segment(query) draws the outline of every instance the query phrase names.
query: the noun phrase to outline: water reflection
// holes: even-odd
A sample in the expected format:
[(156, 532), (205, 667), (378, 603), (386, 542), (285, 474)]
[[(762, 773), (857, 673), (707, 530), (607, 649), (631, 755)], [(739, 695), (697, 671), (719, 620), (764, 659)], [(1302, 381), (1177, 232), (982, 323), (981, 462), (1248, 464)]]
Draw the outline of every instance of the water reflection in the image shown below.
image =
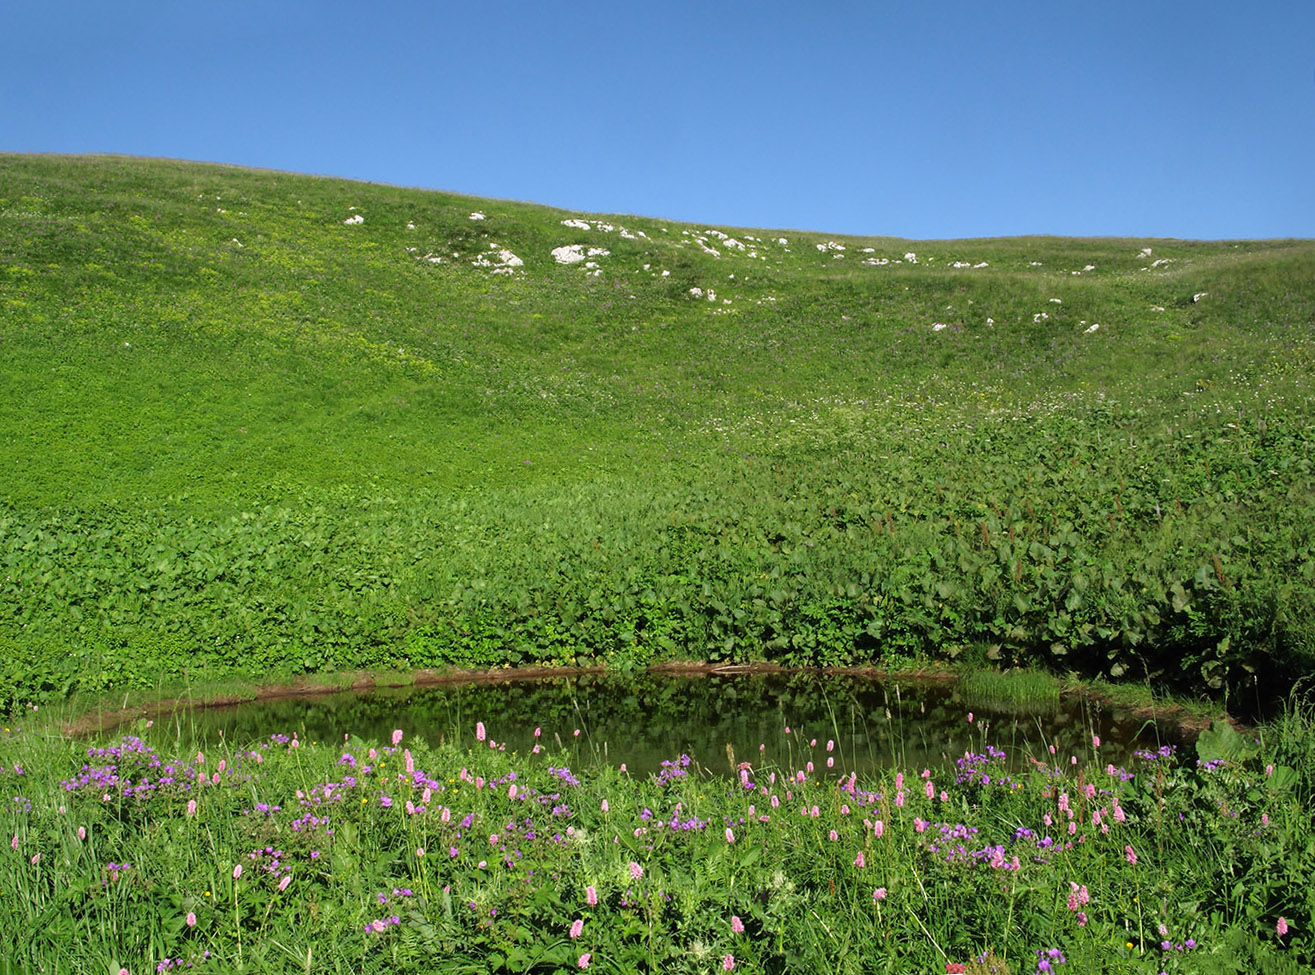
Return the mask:
[[(448, 741), (474, 748), (476, 722), (484, 723), (489, 738), (523, 754), (536, 745), (570, 750), (575, 767), (608, 762), (644, 775), (657, 769), (661, 761), (686, 753), (712, 772), (729, 773), (737, 762), (769, 763), (791, 771), (813, 762), (816, 768), (859, 773), (890, 766), (908, 769), (948, 767), (967, 750), (982, 751), (987, 743), (1004, 749), (1016, 766), (1028, 757), (1085, 763), (1097, 753), (1100, 763), (1124, 764), (1134, 748), (1158, 746), (1168, 733), (1120, 712), (1078, 699), (1014, 714), (965, 701), (955, 684), (881, 683), (865, 678), (808, 673), (722, 676), (585, 676), (495, 683), (487, 682), (343, 693), (181, 713), (157, 722), (155, 732), (213, 743), (221, 733), (229, 742), (241, 743), (295, 730), (303, 741), (341, 740), (345, 735), (386, 740), (395, 728), (435, 744)], [(1096, 753), (1093, 735), (1102, 742)]]

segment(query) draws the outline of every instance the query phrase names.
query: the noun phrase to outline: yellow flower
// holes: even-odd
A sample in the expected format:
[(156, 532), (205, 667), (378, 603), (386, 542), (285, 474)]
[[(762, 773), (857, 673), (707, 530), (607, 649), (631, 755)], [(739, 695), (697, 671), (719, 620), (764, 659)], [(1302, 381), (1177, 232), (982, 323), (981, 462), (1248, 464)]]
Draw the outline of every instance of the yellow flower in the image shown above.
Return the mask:
[(1134, 948), (1134, 944), (1130, 941), (1129, 941), (1127, 942), (1126, 943), (1126, 948), (1130, 950)]

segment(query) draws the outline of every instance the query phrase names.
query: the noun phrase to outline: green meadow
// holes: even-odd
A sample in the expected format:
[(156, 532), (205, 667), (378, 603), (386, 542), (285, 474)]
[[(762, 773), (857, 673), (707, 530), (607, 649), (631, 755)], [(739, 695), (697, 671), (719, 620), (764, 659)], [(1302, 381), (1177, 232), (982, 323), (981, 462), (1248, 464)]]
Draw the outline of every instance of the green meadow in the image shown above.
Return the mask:
[[(917, 241), (694, 225), (231, 167), (124, 158), (0, 155), (0, 708), (0, 742), (0, 972), (758, 972), (1305, 972), (1315, 923), (1315, 732), (1300, 690), (1315, 667), (1315, 402), (1315, 242), (1033, 238)], [(355, 672), (583, 664), (623, 673), (671, 661), (910, 670), (951, 665), (975, 699), (1025, 701), (1057, 694), (1053, 673), (1119, 694), (1170, 692), (1272, 717), (1242, 734), (1221, 720), (1190, 746), (1146, 749), (1124, 762), (1092, 728), (1069, 728), (1059, 748), (1020, 748), (965, 712), (974, 747), (944, 766), (858, 773), (837, 729), (780, 728), (756, 755), (672, 755), (657, 773), (628, 772), (574, 740), (515, 752), (495, 712), (427, 737), (315, 742), (275, 726), (254, 741), (198, 740), (179, 718), (80, 741), (59, 730), (90, 703), (305, 678), (333, 685)]]
[(0, 164), (0, 698), (11, 706), (78, 693), (369, 668), (595, 663), (626, 669), (665, 659), (898, 667), (939, 659), (1002, 667), (1025, 665), (1249, 699), (1287, 688), (1315, 659), (1311, 382), (1315, 310), (1315, 243), (1037, 238), (921, 242), (678, 224), (281, 173), (143, 159), (4, 155)]

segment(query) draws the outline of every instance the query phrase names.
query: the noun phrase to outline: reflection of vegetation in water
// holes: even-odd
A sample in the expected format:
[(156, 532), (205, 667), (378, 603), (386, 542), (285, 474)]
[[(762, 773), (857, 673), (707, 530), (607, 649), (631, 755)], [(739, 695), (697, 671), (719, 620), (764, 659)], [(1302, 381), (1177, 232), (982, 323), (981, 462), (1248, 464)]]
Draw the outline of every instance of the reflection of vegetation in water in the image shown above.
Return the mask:
[(451, 742), (469, 744), (477, 720), (485, 723), (490, 737), (514, 751), (528, 752), (537, 744), (570, 748), (582, 762), (628, 766), (640, 772), (656, 769), (662, 760), (687, 752), (714, 771), (726, 772), (728, 760), (775, 763), (787, 768), (834, 760), (835, 769), (863, 770), (894, 765), (945, 766), (989, 736), (1014, 754), (1022, 751), (1085, 755), (1093, 733), (1128, 750), (1156, 741), (1153, 727), (1146, 738), (1120, 716), (1080, 702), (1037, 704), (1007, 710), (972, 685), (949, 687), (937, 684), (879, 683), (859, 677), (808, 675), (583, 677), (514, 682), (457, 684), (425, 689), (405, 688), (258, 703), (180, 716), (175, 723), (200, 740), (215, 739), (220, 728), (234, 742), (264, 736), (271, 727), (298, 731), (305, 740), (330, 740), (348, 732), (385, 739), (395, 727), (436, 744)]

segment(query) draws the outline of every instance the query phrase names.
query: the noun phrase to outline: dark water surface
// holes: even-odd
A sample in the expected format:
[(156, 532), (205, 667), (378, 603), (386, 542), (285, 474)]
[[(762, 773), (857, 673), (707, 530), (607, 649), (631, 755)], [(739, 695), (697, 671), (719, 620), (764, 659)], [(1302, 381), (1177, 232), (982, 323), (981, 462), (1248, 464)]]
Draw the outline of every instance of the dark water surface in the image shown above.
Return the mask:
[(947, 767), (968, 750), (982, 752), (987, 744), (1004, 749), (1015, 767), (1028, 758), (1125, 763), (1135, 748), (1157, 747), (1173, 733), (1080, 698), (1012, 713), (965, 699), (956, 684), (877, 681), (865, 678), (807, 673), (722, 676), (584, 676), (339, 693), (186, 712), (157, 720), (153, 734), (186, 736), (204, 742), (223, 738), (235, 745), (294, 730), (303, 741), (343, 740), (345, 735), (384, 741), (398, 728), (408, 737), (477, 747), (476, 724), (482, 722), (489, 737), (510, 751), (529, 752), (536, 743), (549, 750), (566, 749), (577, 768), (596, 763), (623, 764), (638, 774), (655, 771), (661, 762), (686, 753), (712, 772), (727, 773), (741, 760), (795, 769), (812, 760), (820, 770), (831, 760), (836, 771), (865, 771), (892, 766), (911, 769)]

